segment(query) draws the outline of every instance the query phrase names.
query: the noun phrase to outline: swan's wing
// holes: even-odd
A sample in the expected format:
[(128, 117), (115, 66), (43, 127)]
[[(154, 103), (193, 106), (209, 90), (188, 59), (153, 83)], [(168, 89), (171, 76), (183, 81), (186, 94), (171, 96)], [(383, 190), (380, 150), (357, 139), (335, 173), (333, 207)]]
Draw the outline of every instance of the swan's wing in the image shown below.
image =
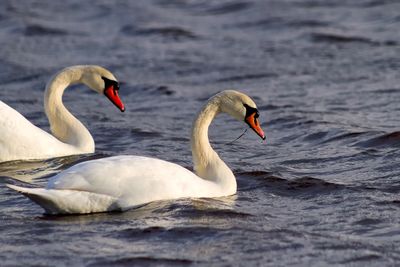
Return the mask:
[(47, 153), (51, 155), (59, 146), (60, 141), (48, 133), (37, 127), (30, 122), (18, 112), (0, 100), (0, 161), (16, 160), (21, 159), (31, 159), (36, 157), (39, 152), (42, 157)]
[(211, 182), (203, 180), (188, 170), (176, 164), (157, 159), (137, 156), (118, 156), (89, 161), (78, 164), (62, 172), (50, 179), (47, 189), (62, 189), (84, 191), (111, 196), (119, 199), (128, 206), (136, 205), (157, 200), (178, 198), (190, 196), (193, 197), (199, 196), (200, 197), (213, 193), (215, 185)]
[(49, 190), (42, 188), (26, 188), (7, 184), (8, 187), (21, 193), (43, 208), (47, 214), (70, 214), (89, 213), (109, 211), (120, 209), (115, 198), (105, 195), (87, 192), (83, 192), (71, 190)]

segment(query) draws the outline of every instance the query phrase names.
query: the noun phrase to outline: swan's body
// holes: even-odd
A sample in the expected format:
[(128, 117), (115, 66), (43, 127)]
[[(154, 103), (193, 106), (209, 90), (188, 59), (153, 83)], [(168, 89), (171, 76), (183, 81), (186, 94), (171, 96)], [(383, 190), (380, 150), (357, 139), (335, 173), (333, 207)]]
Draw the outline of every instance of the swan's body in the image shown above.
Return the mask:
[(224, 91), (210, 99), (200, 112), (193, 125), (191, 141), (194, 167), (196, 174), (176, 164), (153, 158), (134, 156), (119, 156), (83, 162), (68, 169), (51, 178), (46, 188), (25, 188), (9, 185), (13, 189), (22, 193), (44, 208), (46, 213), (55, 214), (87, 213), (117, 210), (123, 210), (154, 201), (187, 197), (217, 197), (235, 194), (237, 189), (235, 176), (229, 168), (211, 147), (208, 138), (208, 127), (215, 116), (221, 112), (226, 112), (238, 119), (244, 120), (264, 139), (264, 134), (259, 125), (257, 118), (258, 114), (254, 102), (247, 96), (235, 91)]
[(50, 134), (34, 125), (23, 116), (0, 100), (0, 162), (15, 160), (32, 159), (38, 159), (83, 153), (81, 151), (88, 151), (89, 154), (94, 148), (94, 143), (93, 139), (88, 139), (87, 145), (87, 149), (81, 149), (72, 145), (62, 142)]
[(150, 202), (160, 200), (187, 197), (214, 197), (223, 195), (223, 192), (215, 183), (202, 179), (190, 171), (176, 164), (153, 158), (134, 156), (116, 156), (114, 157), (101, 159), (82, 163), (74, 166), (52, 178), (49, 182), (46, 189), (28, 188), (22, 188), (8, 185), (12, 188), (25, 194), (44, 208), (47, 213), (88, 213), (118, 210), (124, 210)]
[(84, 125), (71, 114), (65, 107), (62, 102), (62, 96), (64, 91), (69, 85), (79, 83), (85, 84), (92, 89), (102, 94), (103, 93), (123, 111), (124, 107), (117, 94), (118, 84), (114, 76), (107, 70), (98, 66), (75, 66), (64, 69), (55, 75), (47, 84), (44, 99), (45, 111), (50, 123), (52, 135), (34, 125), (23, 116), (0, 100), (0, 162), (16, 160), (24, 160), (43, 159), (78, 154), (93, 153), (95, 148), (94, 141), (91, 135)]

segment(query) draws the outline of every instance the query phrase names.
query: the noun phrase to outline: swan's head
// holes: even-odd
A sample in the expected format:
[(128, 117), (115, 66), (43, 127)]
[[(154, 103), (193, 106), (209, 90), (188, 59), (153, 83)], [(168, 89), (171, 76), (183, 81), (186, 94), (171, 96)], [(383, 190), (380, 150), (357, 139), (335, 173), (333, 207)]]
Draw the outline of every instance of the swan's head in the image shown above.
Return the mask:
[(257, 107), (253, 100), (251, 98), (244, 94), (234, 90), (224, 90), (216, 96), (220, 99), (220, 105), (221, 111), (229, 114), (235, 118), (240, 121), (244, 121), (252, 129), (253, 129), (264, 141), (266, 137), (262, 129), (258, 120), (259, 114)]
[(123, 112), (125, 111), (124, 105), (118, 94), (119, 88), (119, 84), (117, 80), (111, 72), (99, 66), (85, 66), (82, 76), (82, 82), (95, 91), (106, 96), (109, 100)]

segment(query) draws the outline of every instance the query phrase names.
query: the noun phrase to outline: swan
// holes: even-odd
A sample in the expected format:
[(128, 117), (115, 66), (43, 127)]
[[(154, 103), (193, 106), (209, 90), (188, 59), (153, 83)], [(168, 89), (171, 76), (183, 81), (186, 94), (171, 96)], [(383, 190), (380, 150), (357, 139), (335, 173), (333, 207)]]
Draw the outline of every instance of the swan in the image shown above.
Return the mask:
[(119, 85), (113, 74), (107, 70), (99, 66), (93, 65), (79, 65), (65, 68), (53, 76), (51, 80), (47, 83), (44, 98), (44, 102), (45, 112), (49, 121), (52, 135), (34, 125), (30, 122), (22, 115), (0, 100), (0, 162), (19, 160), (36, 160), (77, 154), (94, 153), (95, 146), (93, 138), (85, 126), (66, 109), (62, 102), (62, 96), (64, 91), (68, 86), (73, 84), (82, 83), (98, 93), (103, 94), (123, 112), (125, 109), (124, 105), (118, 95)]
[(246, 123), (265, 141), (265, 135), (258, 121), (259, 113), (255, 104), (251, 98), (244, 94), (233, 90), (225, 90), (210, 98), (198, 114), (193, 124), (191, 134), (191, 145), (195, 174), (182, 166), (159, 159), (139, 156), (116, 156), (83, 162), (67, 169), (52, 177), (45, 188), (26, 188), (8, 184), (7, 186), (21, 193), (42, 207), (47, 214), (79, 214), (112, 211), (116, 210), (121, 211), (140, 206), (153, 201), (191, 197), (195, 198), (228, 196), (236, 193), (237, 187), (235, 176), (231, 170), (211, 147), (208, 137), (208, 127), (216, 115), (222, 112), (228, 113), (235, 118)]

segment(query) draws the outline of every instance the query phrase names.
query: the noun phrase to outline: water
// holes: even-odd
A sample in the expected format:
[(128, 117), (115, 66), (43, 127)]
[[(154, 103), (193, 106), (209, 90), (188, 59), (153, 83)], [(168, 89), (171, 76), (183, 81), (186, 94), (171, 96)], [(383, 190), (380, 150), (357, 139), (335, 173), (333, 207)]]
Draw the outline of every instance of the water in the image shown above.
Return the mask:
[[(122, 114), (105, 99), (78, 85), (65, 92), (64, 103), (90, 130), (96, 142), (96, 154), (26, 163), (17, 162), (0, 164), (0, 258), (2, 266), (83, 266), (181, 265), (224, 266), (339, 266), (395, 266), (400, 260), (400, 174), (399, 153), (400, 49), (400, 2), (393, 0), (320, 1), (316, 0), (239, 1), (162, 0), (154, 1), (19, 1), (3, 0), (0, 5), (0, 99), (24, 114), (38, 126), (48, 129), (42, 106), (44, 85), (51, 75), (65, 66), (80, 64), (99, 64), (112, 70), (121, 82), (121, 93), (128, 110)], [(217, 91), (235, 87), (254, 98), (260, 109), (260, 119), (267, 136), (265, 144), (251, 131), (233, 144), (227, 144), (241, 134), (247, 126), (226, 116), (218, 117), (210, 130), (210, 138), (214, 147), (233, 170), (238, 179), (238, 192), (235, 196), (217, 199), (186, 199), (153, 203), (129, 212), (76, 216), (44, 216), (39, 207), (5, 187), (4, 183), (22, 183), (45, 184), (49, 176), (82, 160), (124, 154), (133, 154), (157, 157), (190, 167), (189, 131), (193, 116), (207, 98)]]

